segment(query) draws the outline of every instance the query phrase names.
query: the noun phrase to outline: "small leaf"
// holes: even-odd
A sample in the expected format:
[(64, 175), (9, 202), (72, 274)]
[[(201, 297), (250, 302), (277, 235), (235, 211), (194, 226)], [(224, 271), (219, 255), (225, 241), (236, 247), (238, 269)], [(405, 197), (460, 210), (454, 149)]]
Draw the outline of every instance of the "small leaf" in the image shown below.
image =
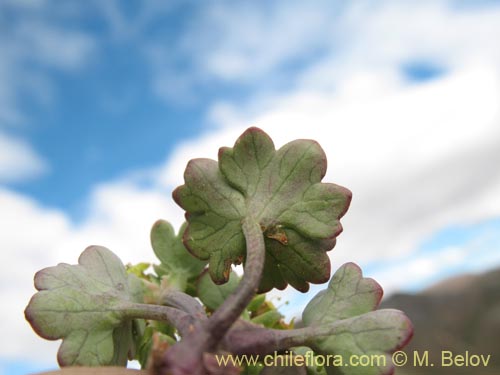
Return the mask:
[(251, 217), (259, 223), (265, 236), (266, 256), (263, 278), (260, 287), (261, 293), (276, 287), (282, 290), (289, 284), (301, 291), (307, 291), (310, 283), (322, 283), (328, 280), (330, 275), (330, 263), (326, 252), (333, 248), (336, 237), (342, 230), (339, 220), (347, 210), (351, 197), (350, 191), (338, 185), (320, 182), (326, 172), (326, 157), (322, 149), (314, 140), (297, 140), (289, 143), (276, 151), (270, 137), (260, 129), (250, 128), (241, 135), (232, 148), (221, 148), (219, 152), (219, 163), (208, 159), (194, 159), (189, 162), (184, 175), (185, 183), (174, 191), (174, 199), (186, 212), (186, 218), (189, 223), (183, 238), (186, 246), (194, 255), (201, 259), (209, 260), (209, 271), (214, 282), (219, 284), (227, 281), (231, 264), (240, 264), (245, 257), (246, 247), (241, 225), (242, 218)]
[(157, 350), (161, 348), (166, 348), (175, 344), (176, 342), (172, 337), (161, 332), (155, 330), (154, 325), (145, 327), (143, 335), (141, 335), (138, 341), (137, 347), (138, 347), (135, 359), (138, 360), (142, 368), (147, 368), (149, 364), (149, 361), (152, 355), (152, 350)]
[(264, 303), (266, 299), (266, 295), (264, 294), (259, 294), (254, 297), (247, 307), (247, 310), (250, 312), (255, 313)]
[(265, 367), (261, 364), (263, 363), (260, 363), (256, 365), (248, 365), (245, 367), (243, 369), (240, 374), (241, 375), (258, 375), (262, 373), (262, 369)]
[(251, 319), (251, 322), (257, 324), (261, 325), (268, 328), (277, 328), (278, 323), (282, 320), (283, 316), (279, 311), (275, 310), (272, 310), (265, 312), (262, 314), (258, 315)]
[(26, 318), (37, 333), (44, 338), (51, 340), (63, 339), (58, 354), (58, 361), (61, 366), (75, 365), (86, 366), (113, 365), (126, 365), (127, 356), (133, 347), (132, 322), (126, 315), (126, 308), (134, 302), (142, 302), (142, 282), (133, 275), (127, 275), (125, 268), (119, 258), (104, 247), (93, 246), (86, 249), (81, 255), (77, 265), (61, 264), (41, 270), (35, 276), (35, 286), (38, 291), (32, 298), (25, 311)]
[(217, 309), (237, 287), (240, 280), (235, 272), (231, 272), (229, 279), (227, 283), (223, 285), (216, 285), (211, 279), (208, 273), (204, 272), (200, 277), (197, 283), (197, 294), (198, 298), (202, 301), (204, 305), (213, 311)]
[(149, 263), (148, 263), (143, 262), (132, 265), (133, 264), (128, 264), (125, 266), (128, 273), (134, 274), (134, 275), (138, 277), (149, 281), (149, 277), (145, 273), (145, 271), (152, 265)]
[(369, 278), (363, 278), (360, 268), (352, 263), (346, 263), (334, 275), (327, 289), (318, 293), (306, 307), (303, 313), (303, 321), (306, 326), (313, 327), (319, 327), (334, 324), (336, 329), (327, 336), (318, 336), (310, 346), (316, 352), (324, 355), (333, 354), (340, 356), (343, 363), (349, 364), (349, 360), (354, 356), (368, 355), (381, 356), (386, 358), (375, 366), (353, 366), (325, 367), (328, 374), (338, 374), (375, 375), (391, 373), (393, 366), (389, 354), (405, 345), (411, 338), (413, 330), (410, 320), (401, 312), (396, 310), (382, 310), (374, 311), (379, 305), (382, 295), (382, 289), (377, 282)]
[(165, 275), (171, 280), (171, 284), (176, 286), (183, 291), (185, 290), (188, 280), (198, 276), (206, 265), (206, 261), (201, 261), (190, 254), (184, 246), (182, 242), (182, 237), (186, 227), (186, 223), (182, 227), (176, 237), (173, 227), (167, 221), (159, 220), (153, 225), (151, 232), (151, 243), (155, 254), (162, 263), (154, 269), (160, 277)]

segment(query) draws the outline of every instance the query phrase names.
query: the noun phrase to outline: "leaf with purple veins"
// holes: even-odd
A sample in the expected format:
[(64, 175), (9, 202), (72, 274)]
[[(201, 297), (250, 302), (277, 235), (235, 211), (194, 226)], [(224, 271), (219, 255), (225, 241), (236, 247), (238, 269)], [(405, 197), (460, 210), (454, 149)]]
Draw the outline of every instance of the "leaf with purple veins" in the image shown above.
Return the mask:
[(320, 182), (326, 173), (326, 156), (317, 142), (310, 140), (295, 140), (276, 150), (270, 137), (259, 128), (250, 128), (241, 135), (232, 148), (220, 148), (218, 162), (208, 159), (194, 159), (189, 162), (184, 175), (185, 183), (174, 191), (174, 199), (185, 210), (188, 223), (184, 236), (184, 244), (199, 259), (209, 260), (209, 271), (212, 278), (218, 284), (227, 282), (232, 264), (240, 264), (246, 256), (245, 241), (240, 223), (245, 218), (250, 217), (259, 223), (265, 238), (266, 256), (263, 277), (259, 288), (261, 292), (276, 288), (283, 289), (289, 284), (301, 291), (307, 291), (310, 283), (324, 283), (330, 278), (330, 263), (326, 252), (333, 248), (336, 237), (342, 230), (339, 220), (347, 210), (351, 197), (350, 191), (338, 185)]

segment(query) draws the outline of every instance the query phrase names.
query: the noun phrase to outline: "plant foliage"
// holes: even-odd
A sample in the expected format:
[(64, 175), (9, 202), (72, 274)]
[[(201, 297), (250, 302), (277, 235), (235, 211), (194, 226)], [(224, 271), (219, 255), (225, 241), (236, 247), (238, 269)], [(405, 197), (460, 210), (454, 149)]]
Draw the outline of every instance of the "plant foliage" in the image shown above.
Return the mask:
[(63, 339), (58, 355), (58, 360), (61, 365), (125, 365), (129, 353), (133, 348), (132, 322), (127, 318), (127, 309), (132, 302), (140, 302), (143, 298), (143, 286), (137, 278), (127, 273), (120, 259), (109, 250), (103, 247), (93, 246), (86, 249), (81, 255), (77, 265), (61, 264), (41, 270), (35, 276), (35, 288), (40, 291), (32, 298), (26, 311), (26, 317), (38, 334), (47, 339)]
[(245, 241), (240, 222), (247, 216), (259, 223), (265, 238), (266, 256), (264, 271), (260, 285), (260, 291), (268, 291), (275, 287), (283, 290), (289, 283), (300, 291), (308, 291), (308, 282), (325, 283), (330, 277), (330, 262), (325, 252), (332, 249), (335, 243), (335, 238), (342, 230), (339, 220), (349, 206), (351, 194), (347, 189), (334, 184), (320, 182), (326, 172), (326, 157), (319, 144), (310, 140), (297, 140), (289, 143), (276, 151), (271, 138), (260, 129), (250, 128), (240, 136), (233, 148), (222, 147), (219, 152), (219, 162), (208, 159), (195, 159), (190, 161), (184, 174), (185, 184), (174, 191), (174, 199), (186, 212), (188, 227), (184, 234), (184, 244), (197, 258), (209, 260), (209, 271), (215, 283), (227, 282), (232, 263), (240, 264), (245, 256)]
[[(36, 292), (25, 310), (26, 317), (38, 335), (50, 340), (63, 339), (57, 358), (61, 366), (76, 365), (85, 366), (126, 365), (128, 359), (137, 359), (155, 375), (175, 374), (283, 374), (386, 374), (394, 370), (389, 354), (407, 344), (413, 332), (410, 320), (399, 310), (377, 310), (383, 290), (373, 279), (363, 278), (360, 268), (352, 263), (345, 264), (334, 274), (327, 288), (312, 299), (303, 312), (301, 328), (294, 328), (293, 322), (288, 323), (264, 293), (274, 288), (283, 289), (289, 285), (302, 292), (308, 291), (310, 283), (325, 283), (330, 277), (330, 263), (327, 252), (333, 248), (342, 228), (340, 220), (350, 206), (351, 192), (336, 184), (321, 182), (326, 172), (326, 155), (317, 142), (310, 140), (293, 141), (276, 150), (271, 138), (259, 128), (248, 128), (238, 139), (232, 148), (220, 148), (218, 160), (194, 159), (188, 163), (184, 176), (185, 183), (174, 191), (173, 198), (185, 211), (186, 221), (176, 236), (172, 226), (164, 220), (156, 221), (151, 232), (151, 245), (159, 261), (151, 268), (145, 263), (125, 267), (115, 254), (103, 247), (89, 247), (81, 255), (77, 265), (62, 264), (39, 271), (35, 276)], [(261, 356), (279, 352), (278, 358), (285, 359), (288, 352), (292, 358), (335, 354), (337, 363), (319, 366), (308, 364), (288, 368), (275, 364), (264, 366)], [(341, 360), (369, 353), (387, 358), (384, 364), (358, 367), (342, 366)], [(220, 363), (219, 358), (225, 354), (237, 359), (243, 356), (258, 356), (255, 363)], [(232, 266), (243, 263), (245, 268), (241, 277), (235, 273)]]

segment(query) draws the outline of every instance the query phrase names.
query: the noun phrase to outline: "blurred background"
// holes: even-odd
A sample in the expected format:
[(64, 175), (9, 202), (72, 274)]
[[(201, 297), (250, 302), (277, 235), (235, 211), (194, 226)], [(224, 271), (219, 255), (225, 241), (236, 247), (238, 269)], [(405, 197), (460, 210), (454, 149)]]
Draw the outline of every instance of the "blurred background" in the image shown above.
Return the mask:
[[(296, 138), (318, 139), (329, 159), (326, 181), (346, 186), (354, 193), (351, 207), (343, 221), (344, 231), (331, 255), (333, 270), (348, 260), (361, 264), (365, 275), (377, 279), (384, 287), (387, 305), (404, 308), (418, 327), (414, 342), (421, 350), (439, 350), (444, 347), (490, 354), (500, 362), (500, 290), (500, 207), (500, 1), (475, 0), (389, 1), (136, 1), (82, 1), (0, 0), (0, 262), (2, 269), (0, 276), (0, 375), (15, 375), (55, 368), (58, 343), (39, 339), (24, 320), (23, 310), (34, 291), (32, 277), (37, 270), (60, 262), (75, 263), (80, 252), (91, 243), (110, 247), (124, 262), (155, 261), (149, 246), (149, 230), (155, 219), (164, 218), (180, 227), (183, 212), (171, 201), (171, 190), (181, 183), (185, 165), (191, 157), (216, 157), (219, 146), (230, 146), (248, 126), (259, 126), (271, 135), (278, 147)], [(282, 300), (281, 310), (289, 317), (298, 316), (305, 303), (324, 286), (314, 286), (307, 295), (291, 290), (273, 293)]]

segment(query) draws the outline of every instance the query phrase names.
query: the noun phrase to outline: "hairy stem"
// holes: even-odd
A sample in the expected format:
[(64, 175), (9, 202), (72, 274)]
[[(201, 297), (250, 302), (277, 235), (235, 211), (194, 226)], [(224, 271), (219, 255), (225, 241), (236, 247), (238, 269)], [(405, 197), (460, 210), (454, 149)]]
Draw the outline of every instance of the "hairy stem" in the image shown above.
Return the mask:
[(203, 307), (196, 299), (189, 295), (185, 293), (178, 291), (166, 291), (160, 298), (160, 302), (162, 305), (172, 307), (183, 311), (193, 316), (200, 320), (206, 320), (206, 316), (205, 311)]
[(182, 336), (187, 335), (192, 329), (193, 325), (197, 323), (197, 319), (190, 314), (177, 308), (166, 306), (148, 304), (134, 303), (127, 306), (126, 310), (127, 316), (131, 319), (142, 319), (155, 320), (165, 322), (175, 327)]
[(261, 328), (257, 330), (232, 332), (225, 337), (223, 347), (235, 355), (265, 355), (277, 351), (288, 349), (295, 346), (307, 346), (309, 342), (314, 336), (311, 331), (306, 329), (288, 330), (278, 330)]
[(220, 341), (231, 326), (240, 316), (257, 292), (260, 282), (264, 265), (265, 255), (265, 248), (263, 235), (259, 224), (251, 218), (245, 218), (242, 223), (242, 227), (246, 242), (246, 259), (244, 269), (244, 274), (236, 289), (213, 314), (208, 320), (206, 326), (207, 331), (214, 343)]
[[(295, 346), (312, 346), (318, 338), (337, 335), (348, 332), (353, 333), (351, 328), (356, 321), (366, 319), (368, 315), (373, 318), (388, 311), (398, 311), (390, 309), (385, 309), (366, 313), (361, 315), (329, 323), (290, 330), (267, 329), (253, 324), (249, 322), (238, 322), (226, 335), (221, 346), (236, 355), (263, 355), (277, 351), (288, 349)], [(392, 327), (377, 327), (376, 330), (383, 331)]]

